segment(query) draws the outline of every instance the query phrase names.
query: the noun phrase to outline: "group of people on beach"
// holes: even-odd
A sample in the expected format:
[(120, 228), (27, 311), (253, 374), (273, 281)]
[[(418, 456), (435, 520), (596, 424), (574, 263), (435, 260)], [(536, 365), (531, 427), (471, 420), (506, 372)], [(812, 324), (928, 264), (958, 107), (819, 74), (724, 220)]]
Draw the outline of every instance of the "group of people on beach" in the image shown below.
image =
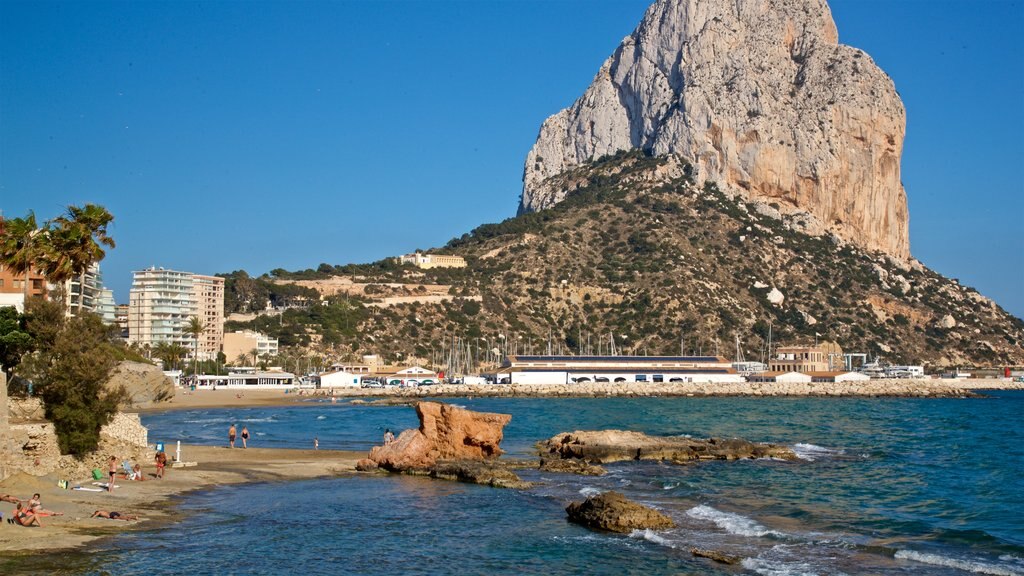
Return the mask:
[[(24, 501), (8, 494), (0, 495), (0, 502), (7, 502), (16, 504), (16, 508), (12, 513), (12, 517), (7, 519), (7, 523), (16, 524), (28, 527), (43, 527), (39, 517), (54, 516), (60, 516), (64, 514), (44, 509), (41, 503), (41, 494), (35, 493), (30, 499)], [(2, 513), (0, 513), (0, 518), (2, 518)]]
[[(236, 424), (231, 424), (228, 432), (228, 436), (230, 448), (234, 448), (237, 435), (237, 429)], [(249, 432), (246, 426), (243, 426), (241, 432), (242, 449), (247, 448), (247, 442), (250, 436)]]

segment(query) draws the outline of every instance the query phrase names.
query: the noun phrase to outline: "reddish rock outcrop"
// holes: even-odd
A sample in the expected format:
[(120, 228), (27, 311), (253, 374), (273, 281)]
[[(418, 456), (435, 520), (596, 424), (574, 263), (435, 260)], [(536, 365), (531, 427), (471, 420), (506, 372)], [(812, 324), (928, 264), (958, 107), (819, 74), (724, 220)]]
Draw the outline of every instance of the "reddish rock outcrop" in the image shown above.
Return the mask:
[(470, 411), (450, 405), (433, 402), (421, 402), (415, 406), (420, 422), (419, 429), (403, 431), (396, 440), (389, 445), (374, 447), (368, 457), (380, 467), (390, 471), (424, 470), (431, 467), (441, 460), (478, 460), (496, 458), (503, 453), (499, 446), (503, 436), (503, 428), (511, 419), (511, 415)]

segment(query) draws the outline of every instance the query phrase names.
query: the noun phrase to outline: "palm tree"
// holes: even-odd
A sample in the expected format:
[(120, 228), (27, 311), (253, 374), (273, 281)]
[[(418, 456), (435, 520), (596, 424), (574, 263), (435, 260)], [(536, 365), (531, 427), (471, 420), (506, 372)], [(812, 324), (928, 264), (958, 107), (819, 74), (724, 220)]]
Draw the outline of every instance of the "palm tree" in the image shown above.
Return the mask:
[(104, 207), (94, 204), (88, 203), (83, 207), (69, 205), (65, 214), (55, 218), (54, 222), (63, 235), (61, 248), (65, 256), (70, 262), (70, 267), (79, 278), (78, 315), (82, 313), (84, 305), (85, 285), (85, 275), (90, 267), (105, 258), (105, 252), (101, 245), (115, 248), (115, 241), (107, 234), (107, 227), (115, 219)]
[(194, 342), (193, 361), (194, 359), (194, 373), (197, 373), (198, 352), (199, 346), (198, 338), (205, 332), (206, 327), (199, 317), (195, 316), (191, 316), (184, 330), (187, 333), (193, 336)]
[(187, 354), (188, 350), (179, 344), (175, 343), (159, 342), (153, 349), (152, 355), (164, 361), (164, 365), (165, 369), (175, 369), (179, 361)]
[(0, 219), (0, 264), (6, 267), (15, 275), (19, 273), (25, 273), (24, 293), (27, 300), (29, 293), (30, 274), (32, 269), (37, 265), (43, 245), (43, 237), (35, 238), (41, 232), (37, 226), (34, 212), (30, 211), (25, 218)]
[(258, 361), (258, 357), (259, 351), (257, 348), (253, 348), (249, 353), (249, 356), (251, 356), (253, 361), (253, 366), (256, 367)]

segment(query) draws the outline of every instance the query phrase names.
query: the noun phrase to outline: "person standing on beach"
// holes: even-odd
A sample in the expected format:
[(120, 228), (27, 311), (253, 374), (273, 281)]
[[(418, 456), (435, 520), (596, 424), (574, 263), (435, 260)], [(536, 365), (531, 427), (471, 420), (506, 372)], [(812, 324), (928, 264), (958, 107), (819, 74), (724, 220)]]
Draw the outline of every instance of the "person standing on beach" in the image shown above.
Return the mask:
[(394, 434), (389, 430), (391, 429), (386, 429), (383, 439), (385, 446), (390, 444), (394, 442), (395, 438)]
[(314, 450), (318, 450), (319, 444), (318, 437), (315, 437), (314, 440)]
[(117, 471), (117, 458), (114, 456), (110, 456), (108, 460), (108, 468), (109, 480), (107, 490), (109, 492), (113, 490)]
[(156, 454), (155, 458), (156, 474), (156, 478), (161, 479), (163, 478), (166, 464), (167, 460), (166, 454), (162, 451)]
[(232, 424), (229, 429), (228, 434), (230, 448), (235, 448), (236, 430), (236, 425)]
[(249, 432), (246, 426), (243, 426), (243, 427), (241, 431), (241, 439), (243, 444), (243, 448), (247, 448), (247, 441), (249, 437)]

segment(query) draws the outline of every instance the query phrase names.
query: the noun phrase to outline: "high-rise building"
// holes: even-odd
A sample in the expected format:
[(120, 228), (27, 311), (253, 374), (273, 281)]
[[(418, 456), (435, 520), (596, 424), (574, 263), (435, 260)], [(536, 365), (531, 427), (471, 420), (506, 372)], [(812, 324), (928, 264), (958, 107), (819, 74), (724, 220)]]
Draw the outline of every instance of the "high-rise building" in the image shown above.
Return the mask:
[[(128, 324), (128, 342), (153, 348), (162, 343), (177, 344), (189, 350), (191, 357), (206, 360), (214, 359), (220, 350), (223, 337), (223, 312), (224, 282), (222, 278), (152, 267), (146, 270), (133, 272), (133, 281), (129, 299)], [(199, 318), (206, 330), (196, 339), (187, 332), (191, 317)]]

